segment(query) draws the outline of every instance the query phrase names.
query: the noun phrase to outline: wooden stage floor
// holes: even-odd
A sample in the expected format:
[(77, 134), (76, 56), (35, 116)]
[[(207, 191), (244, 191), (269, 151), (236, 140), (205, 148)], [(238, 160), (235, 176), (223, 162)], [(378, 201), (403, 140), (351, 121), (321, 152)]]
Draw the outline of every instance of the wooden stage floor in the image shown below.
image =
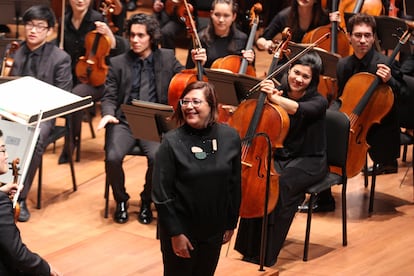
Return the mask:
[[(62, 146), (62, 141), (58, 141), (55, 154), (50, 146), (44, 156), (44, 169), (42, 209), (36, 209), (36, 200), (37, 182), (34, 183), (28, 201), (32, 216), (28, 223), (18, 223), (24, 242), (34, 251), (45, 257), (54, 266), (65, 275), (73, 276), (108, 275), (162, 275), (162, 264), (159, 242), (155, 239), (156, 221), (149, 225), (142, 225), (136, 219), (139, 208), (139, 193), (141, 192), (146, 168), (146, 159), (141, 157), (127, 157), (124, 163), (127, 181), (127, 189), (131, 196), (129, 212), (130, 221), (122, 225), (114, 223), (111, 218), (103, 219), (104, 199), (104, 153), (103, 149), (104, 131), (97, 132), (97, 138), (92, 139), (86, 122), (83, 126), (81, 162), (75, 164), (78, 191), (72, 192), (69, 165), (56, 165)], [(306, 215), (298, 213), (293, 223), (285, 245), (275, 266), (271, 268), (266, 268), (264, 272), (258, 271), (258, 266), (240, 260), (241, 256), (234, 249), (234, 239), (223, 248), (216, 275), (308, 275), (313, 276), (336, 275), (412, 275), (414, 271), (414, 255), (411, 247), (414, 243), (414, 221), (412, 157), (410, 147), (407, 159), (410, 163), (403, 163), (400, 159), (398, 174), (378, 176), (373, 214), (368, 214), (369, 190), (363, 186), (363, 175), (358, 175), (348, 181), (348, 247), (342, 247), (341, 209), (340, 202), (340, 187), (335, 187), (333, 191), (337, 206), (335, 212), (315, 214), (313, 218), (308, 262), (302, 262), (303, 244), (305, 233)], [(111, 194), (110, 207), (110, 215), (112, 215), (115, 205)], [(258, 60), (259, 72), (265, 72), (265, 65)], [(182, 60), (184, 52), (178, 50), (177, 54)], [(99, 116), (94, 119), (95, 127), (99, 120)]]

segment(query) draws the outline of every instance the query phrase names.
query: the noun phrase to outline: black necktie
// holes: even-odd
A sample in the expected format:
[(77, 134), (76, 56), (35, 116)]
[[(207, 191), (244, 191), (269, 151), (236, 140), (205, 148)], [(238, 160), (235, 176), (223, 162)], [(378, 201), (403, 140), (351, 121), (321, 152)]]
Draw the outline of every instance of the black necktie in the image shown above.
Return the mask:
[(142, 60), (141, 66), (140, 81), (140, 100), (147, 101), (152, 101), (150, 94), (150, 79), (149, 70), (146, 65), (147, 61), (146, 60)]
[(32, 52), (30, 52), (26, 54), (26, 59), (23, 68), (22, 72), (22, 76), (31, 76), (35, 77), (36, 75), (36, 70), (35, 65), (36, 63), (34, 59), (35, 58), (35, 54)]

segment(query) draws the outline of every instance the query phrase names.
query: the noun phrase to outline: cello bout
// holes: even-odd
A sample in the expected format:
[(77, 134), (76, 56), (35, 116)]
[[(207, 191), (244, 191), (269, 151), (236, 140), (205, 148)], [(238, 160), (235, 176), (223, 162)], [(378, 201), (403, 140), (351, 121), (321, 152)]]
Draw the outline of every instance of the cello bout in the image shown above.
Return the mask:
[[(242, 147), (242, 196), (240, 210), (240, 216), (244, 218), (249, 218), (262, 217), (265, 211), (264, 204), (266, 196), (267, 170), (270, 169), (269, 190), (267, 213), (269, 213), (275, 208), (279, 194), (279, 176), (273, 165), (273, 158), (270, 165), (267, 160), (268, 145), (267, 140), (262, 136), (258, 136), (251, 140), (250, 144), (243, 142)], [(258, 124), (257, 132), (266, 133), (271, 140), (272, 149), (283, 146), (283, 141), (288, 133), (289, 125), (289, 118), (287, 113), (282, 107), (267, 103), (263, 107), (263, 113)], [(241, 103), (229, 120), (229, 125), (237, 129), (241, 138), (249, 135), (249, 124), (245, 122), (250, 122), (257, 105), (257, 100), (251, 99)]]
[[(344, 92), (340, 99), (342, 103), (340, 110), (348, 115), (350, 120), (350, 129), (347, 164), (347, 176), (352, 177), (360, 173), (365, 164), (366, 154), (369, 147), (366, 141), (367, 134), (371, 126), (376, 123), (380, 123), (381, 119), (391, 110), (394, 99), (393, 91), (387, 84), (378, 84), (371, 96), (366, 93), (355, 93), (355, 91), (367, 91), (375, 81), (376, 76), (370, 73), (362, 72), (354, 75), (348, 80), (344, 88)], [(359, 104), (365, 102), (369, 103), (365, 105)]]

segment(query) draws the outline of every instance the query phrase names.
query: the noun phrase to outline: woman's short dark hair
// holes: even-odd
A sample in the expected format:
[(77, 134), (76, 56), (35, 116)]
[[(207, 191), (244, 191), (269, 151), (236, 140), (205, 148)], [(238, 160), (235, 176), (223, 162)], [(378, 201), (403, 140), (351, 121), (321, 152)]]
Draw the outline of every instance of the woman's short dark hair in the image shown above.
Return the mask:
[(354, 15), (349, 19), (347, 26), (347, 30), (349, 34), (352, 34), (353, 30), (355, 25), (365, 24), (371, 27), (374, 35), (376, 32), (376, 22), (374, 17), (370, 15), (366, 14), (359, 13)]
[(138, 24), (146, 26), (146, 30), (150, 37), (151, 41), (151, 47), (153, 50), (157, 48), (160, 42), (161, 38), (161, 33), (160, 26), (158, 21), (153, 15), (149, 15), (141, 13), (139, 13), (131, 16), (129, 20), (127, 22), (127, 35), (130, 36), (131, 28), (132, 24)]
[[(218, 105), (215, 91), (214, 86), (210, 83), (202, 81), (197, 81), (189, 84), (185, 87), (180, 97), (182, 100), (191, 90), (199, 89), (203, 91), (205, 97), (207, 102), (211, 109), (210, 116), (208, 123), (210, 125), (217, 122), (218, 116)], [(175, 112), (173, 117), (177, 122), (180, 125), (185, 122), (183, 112), (182, 114), (180, 102), (178, 102), (175, 108)]]
[(36, 5), (27, 9), (24, 14), (22, 18), (24, 24), (30, 21), (35, 20), (45, 20), (47, 23), (49, 28), (53, 28), (55, 25), (56, 20), (54, 12), (47, 6), (45, 5)]

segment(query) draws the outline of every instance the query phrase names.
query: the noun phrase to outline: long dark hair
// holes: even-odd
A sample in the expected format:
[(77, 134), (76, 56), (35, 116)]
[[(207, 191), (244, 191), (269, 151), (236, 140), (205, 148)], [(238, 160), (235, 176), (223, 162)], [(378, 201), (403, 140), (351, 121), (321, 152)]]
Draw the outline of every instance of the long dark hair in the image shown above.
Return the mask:
[[(218, 104), (214, 87), (213, 85), (207, 82), (201, 81), (197, 81), (191, 83), (186, 86), (181, 95), (179, 99), (183, 99), (191, 90), (199, 89), (203, 91), (205, 97), (207, 102), (211, 109), (210, 113), (210, 117), (207, 125), (211, 125), (216, 122), (217, 122), (218, 118)], [(183, 112), (182, 114), (180, 102), (178, 102), (175, 108), (175, 112), (172, 119), (175, 119), (178, 125), (182, 125), (185, 122)]]
[[(291, 8), (288, 19), (288, 25), (286, 26), (290, 26), (292, 30), (292, 33), (296, 33), (301, 30), (300, 29), (299, 20), (300, 20), (298, 8), (298, 4), (297, 0), (292, 0), (291, 3)], [(312, 21), (310, 25), (311, 26), (317, 26), (320, 24), (318, 24), (322, 16), (325, 12), (321, 4), (321, 0), (316, 0), (313, 6), (312, 15)]]
[[(215, 34), (214, 30), (214, 26), (211, 17), (209, 23), (206, 28), (206, 29), (202, 31), (200, 39), (206, 42), (206, 46), (209, 47), (214, 43)], [(238, 10), (238, 5), (235, 0), (214, 0), (212, 3), (211, 11), (213, 11), (215, 7), (216, 4), (226, 4), (232, 7), (232, 15), (237, 14)], [(236, 25), (234, 21), (230, 28), (229, 37), (231, 42), (230, 43), (227, 50), (230, 52), (234, 52), (236, 51), (236, 47), (235, 42), (231, 39), (236, 31)]]

